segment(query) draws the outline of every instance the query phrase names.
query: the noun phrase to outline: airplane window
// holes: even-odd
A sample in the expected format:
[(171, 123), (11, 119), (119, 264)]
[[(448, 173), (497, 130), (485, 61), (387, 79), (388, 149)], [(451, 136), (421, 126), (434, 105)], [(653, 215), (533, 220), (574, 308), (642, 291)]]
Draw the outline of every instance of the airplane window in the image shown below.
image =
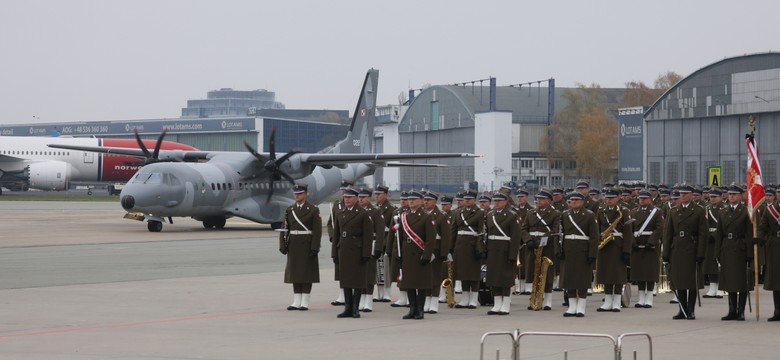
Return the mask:
[(227, 190), (227, 187), (225, 183), (222, 183), (222, 188), (223, 190)]
[(217, 183), (217, 189), (220, 190), (221, 190), (221, 183)]
[(212, 190), (216, 190), (215, 184), (213, 183), (211, 183), (211, 186)]
[(228, 183), (228, 186), (229, 190), (232, 190), (232, 183)]
[(145, 183), (149, 178), (152, 174), (150, 173), (137, 173), (132, 182), (135, 183)]

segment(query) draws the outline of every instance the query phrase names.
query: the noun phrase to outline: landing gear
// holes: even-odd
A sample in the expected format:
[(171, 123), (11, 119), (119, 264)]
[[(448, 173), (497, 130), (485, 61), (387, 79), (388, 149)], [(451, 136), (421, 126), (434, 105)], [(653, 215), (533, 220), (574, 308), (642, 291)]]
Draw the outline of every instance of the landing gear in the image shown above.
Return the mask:
[(226, 218), (222, 217), (209, 217), (211, 218), (207, 218), (202, 221), (204, 228), (208, 229), (212, 229), (214, 228), (219, 229), (223, 229), (225, 226), (226, 222)]
[(161, 231), (163, 227), (162, 222), (153, 220), (149, 220), (151, 221), (148, 221), (148, 230), (151, 232), (161, 232)]
[(226, 223), (226, 219), (224, 218), (214, 219), (214, 227), (217, 229), (224, 229)]

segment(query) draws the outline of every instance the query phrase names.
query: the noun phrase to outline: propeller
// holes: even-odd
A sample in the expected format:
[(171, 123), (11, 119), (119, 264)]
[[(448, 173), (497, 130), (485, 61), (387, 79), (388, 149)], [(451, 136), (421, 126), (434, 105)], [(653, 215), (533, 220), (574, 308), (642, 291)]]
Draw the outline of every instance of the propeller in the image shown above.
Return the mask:
[(259, 162), (263, 164), (263, 168), (270, 174), (269, 179), (269, 192), (265, 203), (269, 203), (274, 191), (274, 181), (278, 181), (283, 179), (287, 180), (290, 184), (294, 185), (294, 179), (280, 169), (280, 166), (292, 156), (303, 151), (300, 149), (294, 149), (288, 152), (280, 158), (276, 159), (275, 142), (275, 134), (276, 130), (273, 126), (270, 136), (269, 141), (270, 158), (267, 157), (257, 152), (245, 139), (243, 143), (246, 148)]
[(145, 160), (134, 163), (129, 165), (138, 165), (140, 166), (162, 161), (159, 158), (159, 152), (165, 136), (168, 130), (164, 129), (158, 138), (154, 148), (153, 153), (149, 151), (143, 142), (140, 137), (137, 129), (134, 129), (134, 132), (137, 143), (144, 154)]

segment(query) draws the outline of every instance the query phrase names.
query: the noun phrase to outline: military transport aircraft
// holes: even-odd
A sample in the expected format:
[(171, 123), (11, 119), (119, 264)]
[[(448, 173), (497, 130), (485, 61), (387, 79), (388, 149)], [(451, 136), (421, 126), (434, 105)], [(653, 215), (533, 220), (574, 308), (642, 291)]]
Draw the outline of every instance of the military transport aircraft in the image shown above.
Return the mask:
[(159, 150), (159, 145), (151, 155), (146, 149), (104, 148), (51, 144), (53, 148), (82, 150), (145, 157), (147, 163), (126, 185), (120, 195), (122, 207), (137, 219), (148, 221), (148, 231), (159, 232), (166, 217), (171, 224), (173, 217), (190, 217), (202, 222), (205, 228), (224, 228), (227, 218), (235, 216), (261, 223), (270, 223), (274, 229), (280, 226), (286, 208), (294, 202), (291, 188), (296, 180), (308, 184), (309, 200), (316, 205), (335, 193), (343, 180), (353, 180), (373, 174), (376, 168), (386, 166), (413, 166), (417, 164), (391, 163), (405, 160), (468, 157), (476, 157), (470, 154), (450, 153), (415, 154), (411, 153), (372, 154), (378, 74), (378, 70), (370, 69), (366, 75), (361, 93), (346, 137), (335, 144), (316, 153), (304, 153), (293, 149), (278, 158), (275, 147), (275, 131), (271, 132), (269, 139), (269, 153), (259, 153), (245, 142), (248, 152), (236, 152)]
[[(62, 145), (139, 148), (135, 139), (115, 139), (19, 136), (0, 136), (0, 196), (3, 186), (12, 190), (38, 189), (43, 190), (65, 190), (70, 182), (127, 182), (142, 165), (136, 157), (98, 154), (82, 151), (56, 151), (46, 146), (54, 143)], [(166, 141), (161, 144), (161, 149), (197, 150), (189, 145)], [(154, 140), (143, 140), (147, 146), (155, 146)]]

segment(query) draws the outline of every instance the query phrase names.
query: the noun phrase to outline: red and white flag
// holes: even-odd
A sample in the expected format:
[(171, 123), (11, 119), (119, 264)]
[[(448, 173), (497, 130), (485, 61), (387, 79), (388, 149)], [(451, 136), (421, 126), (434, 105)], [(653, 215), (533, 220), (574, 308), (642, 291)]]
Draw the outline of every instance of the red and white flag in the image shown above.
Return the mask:
[(765, 193), (764, 186), (762, 179), (761, 169), (758, 157), (758, 153), (753, 134), (746, 134), (746, 143), (748, 151), (747, 168), (746, 178), (747, 184), (747, 197), (746, 202), (749, 216), (752, 219), (755, 210), (764, 200)]

